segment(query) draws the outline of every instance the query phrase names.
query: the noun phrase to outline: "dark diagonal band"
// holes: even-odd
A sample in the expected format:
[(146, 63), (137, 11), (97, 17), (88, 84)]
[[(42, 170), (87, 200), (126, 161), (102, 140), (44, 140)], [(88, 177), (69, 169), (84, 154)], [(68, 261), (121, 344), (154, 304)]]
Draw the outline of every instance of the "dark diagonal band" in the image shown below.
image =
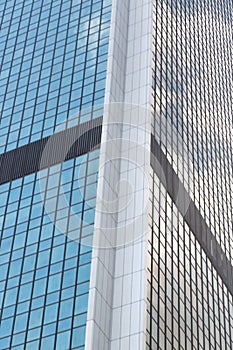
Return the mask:
[[(192, 231), (214, 267), (233, 296), (233, 268), (230, 261), (227, 258), (224, 252), (220, 246), (194, 203), (191, 199), (188, 193), (167, 159), (153, 135), (151, 135), (151, 165), (156, 174), (177, 206), (182, 215)], [(161, 176), (161, 167), (164, 173)], [(179, 200), (176, 199), (179, 191)], [(157, 159), (159, 167), (155, 164)], [(187, 208), (183, 203), (188, 203)]]
[[(67, 154), (65, 160), (71, 159), (86, 153), (95, 148), (99, 148), (101, 143), (102, 123), (102, 117), (101, 117), (60, 132), (52, 136), (54, 139), (53, 146), (49, 150), (47, 158), (43, 156), (43, 163), (41, 163), (41, 158), (50, 137), (45, 138), (0, 155), (0, 184), (5, 183), (35, 172), (43, 168), (49, 167), (64, 161), (64, 152), (63, 145), (68, 143), (72, 145)], [(210, 260), (216, 270), (231, 293), (233, 294), (233, 267), (213, 235), (199, 211), (187, 192), (152, 134), (151, 139), (151, 165), (180, 211), (198, 241)], [(185, 201), (189, 203), (187, 208), (184, 204)], [(180, 199), (177, 200), (178, 191)], [(71, 140), (75, 140), (74, 144)], [(163, 171), (161, 175), (161, 167)]]
[[(101, 141), (102, 123), (102, 117), (81, 124), (79, 125), (57, 133), (53, 135), (34, 142), (0, 155), (0, 184), (5, 183), (35, 172), (39, 170), (59, 163), (64, 161), (63, 145), (68, 143), (72, 144), (72, 140), (75, 140), (64, 159), (66, 160), (71, 159), (86, 153), (96, 147), (99, 147)], [(43, 157), (43, 161), (41, 164), (41, 157), (48, 142), (51, 137), (53, 138), (52, 146), (47, 153), (48, 157)]]

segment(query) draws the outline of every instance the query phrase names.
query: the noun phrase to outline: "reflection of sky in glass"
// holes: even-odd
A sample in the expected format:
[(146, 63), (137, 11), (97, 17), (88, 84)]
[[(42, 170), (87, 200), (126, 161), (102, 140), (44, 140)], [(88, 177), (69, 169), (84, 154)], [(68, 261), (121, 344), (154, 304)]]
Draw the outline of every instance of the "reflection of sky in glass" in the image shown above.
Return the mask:
[[(232, 102), (233, 98), (232, 77), (232, 1), (203, 0), (191, 1), (179, 0), (175, 2), (168, 0), (154, 2), (154, 44), (153, 98), (156, 117), (154, 123), (154, 134), (168, 160), (184, 185), (228, 259), (233, 263), (232, 214), (233, 173), (232, 160)], [(232, 345), (233, 320), (232, 316), (233, 304), (232, 296), (210, 261), (208, 256), (196, 238), (196, 232), (192, 232), (188, 224), (151, 168), (151, 208), (150, 225), (152, 233), (149, 239), (149, 267), (147, 312), (150, 320), (147, 324), (147, 340), (148, 348), (191, 349), (195, 348), (230, 349)], [(202, 233), (202, 227), (195, 221), (197, 233)], [(208, 243), (214, 251), (214, 246), (208, 236)], [(190, 220), (196, 219), (191, 215)], [(219, 253), (218, 262), (221, 258)]]
[[(233, 137), (231, 103), (233, 97), (232, 92), (232, 58), (231, 51), (226, 49), (232, 45), (232, 28), (223, 9), (212, 2), (211, 10), (203, 3), (195, 4), (191, 1), (190, 6), (180, 7), (182, 1), (175, 7), (165, 1), (157, 9), (157, 16), (164, 19), (164, 23), (157, 21), (158, 28), (157, 40), (162, 44), (156, 46), (156, 64), (154, 85), (156, 94), (156, 103), (157, 118), (155, 119), (154, 130), (157, 139), (162, 142), (164, 148), (169, 152), (168, 157), (173, 156), (172, 162), (175, 170), (183, 182), (219, 242), (229, 258), (233, 251), (232, 227), (231, 223), (232, 213), (232, 201), (229, 194), (233, 191), (231, 150)], [(186, 16), (186, 21), (181, 19), (177, 24), (177, 9)], [(200, 198), (197, 192), (201, 193)]]
[[(76, 236), (80, 237), (81, 242), (89, 236), (89, 244), (92, 238), (95, 208), (95, 202), (99, 151), (92, 152), (50, 168), (48, 177), (48, 169), (42, 170), (40, 180), (47, 182), (46, 198), (56, 198), (56, 220), (62, 220), (67, 226), (67, 235), (60, 233), (51, 221), (44, 209), (41, 198), (38, 173), (25, 176), (25, 177), (0, 186), (1, 240), (1, 278), (0, 301), (2, 312), (2, 318), (0, 334), (0, 349), (8, 349), (11, 340), (12, 344), (27, 344), (27, 348), (38, 349), (47, 349), (47, 345), (53, 348), (56, 340), (56, 350), (84, 345), (91, 258), (91, 247), (85, 246), (69, 239), (69, 233), (75, 231)], [(70, 209), (82, 219), (80, 227), (72, 227), (70, 217)], [(59, 191), (62, 186), (69, 207), (62, 208), (59, 204)]]
[[(0, 58), (1, 63), (0, 78), (1, 85), (0, 100), (0, 111), (1, 115), (0, 130), (0, 153), (42, 138), (52, 134), (55, 126), (59, 124), (78, 112), (94, 105), (103, 104), (107, 62), (108, 42), (111, 11), (111, 0), (96, 1), (90, 6), (89, 1), (85, 0), (81, 2), (47, 2), (43, 4), (39, 2), (33, 3), (18, 1), (13, 10), (13, 3), (8, 1), (1, 4), (2, 10), (2, 32), (1, 30), (3, 54)], [(80, 124), (84, 121), (80, 118)], [(90, 115), (89, 119), (95, 117)]]

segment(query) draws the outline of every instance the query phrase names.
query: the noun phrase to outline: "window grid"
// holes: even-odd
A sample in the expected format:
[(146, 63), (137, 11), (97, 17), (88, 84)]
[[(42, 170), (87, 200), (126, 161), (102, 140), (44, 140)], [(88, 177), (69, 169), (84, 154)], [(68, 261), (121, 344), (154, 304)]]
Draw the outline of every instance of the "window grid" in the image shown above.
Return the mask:
[[(2, 318), (0, 344), (1, 349), (36, 348), (46, 349), (49, 345), (58, 349), (71, 348), (84, 348), (91, 259), (91, 246), (82, 245), (88, 236), (92, 237), (94, 220), (99, 151), (92, 152), (41, 171), (0, 186), (2, 220), (1, 273), (0, 291), (2, 308), (1, 317)], [(39, 187), (39, 180), (46, 183), (45, 191), (46, 201), (55, 198), (55, 220), (63, 220), (67, 228), (67, 234), (62, 233), (54, 226), (43, 205), (40, 192), (43, 187)], [(62, 187), (70, 207), (69, 209), (61, 207), (60, 196), (59, 192)], [(81, 221), (80, 228), (72, 227), (71, 215), (79, 216)], [(78, 242), (70, 239), (69, 235), (75, 230)]]
[[(69, 0), (61, 4), (44, 2), (39, 6), (35, 2), (29, 6), (23, 2), (16, 2), (21, 14), (21, 21), (15, 14), (15, 7), (11, 8), (10, 12), (3, 12), (2, 20), (9, 18), (9, 22), (3, 22), (2, 40), (4, 48), (1, 60), (1, 91), (0, 100), (1, 116), (0, 133), (1, 137), (0, 152), (2, 153), (52, 134), (56, 126), (65, 121), (69, 117), (76, 115), (80, 110), (85, 111), (90, 107), (103, 104), (107, 63), (109, 30), (111, 13), (111, 2), (107, 0), (97, 1), (83, 0), (78, 4)], [(96, 117), (93, 113), (88, 115), (80, 116), (80, 123)]]
[[(233, 212), (231, 194), (233, 189), (232, 176), (232, 78), (232, 5), (230, 1), (209, 0), (205, 2), (192, 0), (172, 2), (166, 0), (153, 2), (152, 57), (152, 108), (154, 115), (152, 129), (156, 140), (193, 201), (229, 260), (233, 264), (232, 218)], [(231, 349), (233, 332), (232, 307), (232, 296), (216, 272), (188, 226), (155, 174), (151, 171), (151, 235), (148, 248), (150, 264), (148, 272), (147, 345), (148, 349)]]

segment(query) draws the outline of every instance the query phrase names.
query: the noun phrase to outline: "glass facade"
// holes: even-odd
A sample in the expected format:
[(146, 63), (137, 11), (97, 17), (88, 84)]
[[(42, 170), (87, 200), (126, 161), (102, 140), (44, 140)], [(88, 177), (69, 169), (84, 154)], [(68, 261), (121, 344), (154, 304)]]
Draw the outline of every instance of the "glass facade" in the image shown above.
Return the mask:
[[(99, 151), (94, 151), (87, 154), (54, 166), (36, 173), (31, 174), (0, 186), (1, 234), (1, 303), (2, 307), (1, 320), (1, 336), (0, 349), (44, 349), (52, 348), (61, 349), (83, 349), (85, 340), (85, 329), (89, 287), (91, 256), (91, 237), (93, 232)], [(56, 213), (56, 222), (62, 222), (66, 227), (66, 234), (60, 232), (51, 220), (50, 213), (45, 211), (42, 200), (44, 194), (47, 201), (53, 200), (53, 209)], [(73, 226), (72, 214), (80, 218), (80, 227)], [(61, 188), (69, 205), (64, 207), (60, 199)], [(45, 193), (41, 193), (41, 187), (39, 182), (47, 181)], [(90, 246), (82, 245), (83, 240), (90, 236)], [(76, 236), (76, 241), (69, 238)]]
[(231, 217), (232, 217), (231, 195), (232, 185), (232, 161), (230, 136), (232, 131), (232, 84), (231, 73), (232, 57), (231, 53), (232, 41), (231, 14), (228, 1), (224, 6), (219, 1), (214, 0), (206, 2), (178, 1), (175, 7), (168, 1), (163, 1), (154, 5), (154, 68), (153, 72), (155, 84), (153, 94), (155, 110), (161, 118), (155, 118), (154, 133), (169, 161), (181, 180), (224, 251), (228, 259), (233, 263), (233, 246)]
[[(99, 150), (94, 150), (85, 154), (39, 171), (28, 174), (0, 185), (1, 267), (0, 297), (1, 311), (0, 349), (84, 349), (92, 250), (91, 246), (94, 223), (98, 168), (99, 164)], [(101, 115), (90, 111), (92, 107), (102, 105), (104, 101), (111, 9), (111, 0), (19, 1), (1, 1), (0, 10), (1, 36), (0, 107), (1, 111), (0, 128), (0, 152), (3, 156), (9, 151), (13, 152), (23, 146), (38, 141), (53, 134), (56, 127), (70, 118), (81, 124)], [(60, 199), (63, 194), (67, 203), (66, 207)], [(44, 207), (44, 201), (52, 205)], [(40, 191), (42, 182), (45, 192)], [(88, 113), (78, 113), (88, 109)], [(64, 232), (58, 230), (62, 225)], [(68, 127), (75, 125), (71, 122)], [(21, 159), (22, 163), (28, 160)]]
[[(186, 190), (228, 261), (233, 265), (232, 214), (233, 210), (232, 203), (232, 104), (233, 98), (232, 77), (232, 3), (228, 1), (209, 0), (205, 1), (180, 0), (175, 2), (166, 0), (153, 2), (153, 83), (152, 94), (154, 115), (153, 134), (161, 149)], [(147, 349), (232, 349), (233, 339), (233, 300), (231, 292), (223, 282), (221, 275), (217, 272), (206, 252), (196, 238), (197, 233), (191, 230), (186, 220), (179, 210), (176, 203), (153, 170), (151, 168), (150, 221), (151, 234), (148, 251), (149, 256), (147, 308)]]
[(150, 224), (152, 235), (149, 244), (149, 256), (151, 261), (149, 269), (148, 281), (147, 330), (147, 349), (232, 349), (233, 339), (233, 299), (232, 295), (224, 284), (220, 276), (216, 271), (211, 262), (187, 224), (159, 179), (151, 169), (151, 181), (153, 185), (151, 189), (151, 207)]
[[(1, 115), (0, 132), (0, 154), (50, 135), (54, 132), (55, 127), (80, 111), (90, 107), (103, 104), (107, 64), (109, 31), (111, 15), (111, 0), (42, 1), (13, 1), (2, 1), (0, 7), (1, 38), (0, 77), (1, 90), (0, 95), (0, 111)], [(82, 123), (93, 116), (81, 116), (79, 122)]]
[[(232, 134), (233, 68), (232, 4), (230, 0), (190, 0), (118, 1), (112, 6), (112, 0), (72, 0), (54, 1), (4, 0), (0, 5), (1, 46), (0, 61), (0, 166), (10, 160), (17, 164), (7, 177), (0, 177), (0, 222), (1, 253), (0, 296), (0, 350), (85, 349), (86, 328), (90, 333), (91, 342), (99, 349), (110, 347), (126, 349), (133, 344), (139, 348), (143, 342), (149, 350), (223, 350), (233, 350), (233, 283), (226, 284), (228, 272), (215, 262), (223, 257), (233, 272), (232, 199), (233, 188), (232, 147)], [(171, 179), (175, 173), (177, 183), (181, 183), (188, 196), (187, 208), (182, 206), (169, 189), (173, 186), (174, 193), (179, 194), (173, 183), (168, 187), (152, 165), (152, 150), (150, 171), (143, 162), (142, 169), (150, 179), (148, 220), (150, 232), (145, 261), (140, 247), (134, 251), (126, 246), (111, 256), (108, 250), (98, 250), (93, 269), (101, 278), (93, 277), (93, 312), (88, 313), (88, 304), (94, 223), (96, 203), (100, 150), (95, 148), (101, 125), (95, 135), (95, 121), (101, 124), (106, 91), (106, 99), (140, 101), (145, 108), (152, 102), (151, 150), (154, 141)], [(58, 130), (63, 132), (63, 142), (68, 141), (73, 129), (80, 131), (82, 140), (73, 147), (70, 158), (62, 163), (58, 161), (38, 171), (37, 156), (43, 152), (48, 137)], [(202, 219), (211, 235), (210, 251), (201, 240), (198, 225), (190, 223)], [(113, 183), (121, 174), (123, 167), (100, 177), (100, 191)], [(110, 220), (114, 230), (123, 216), (135, 215), (126, 209), (124, 213), (118, 213)], [(193, 218), (185, 215), (189, 204), (196, 210)], [(147, 262), (146, 298), (142, 284)], [(114, 133), (105, 126), (104, 132), (114, 139)], [(212, 241), (218, 249), (214, 261)], [(146, 313), (146, 333), (141, 324)], [(110, 28), (111, 24), (111, 48), (108, 54)], [(109, 78), (106, 90), (107, 65)], [(112, 116), (106, 112), (104, 121)], [(143, 304), (141, 316), (138, 304)], [(100, 214), (98, 222), (105, 222)], [(92, 138), (94, 146), (88, 148)]]

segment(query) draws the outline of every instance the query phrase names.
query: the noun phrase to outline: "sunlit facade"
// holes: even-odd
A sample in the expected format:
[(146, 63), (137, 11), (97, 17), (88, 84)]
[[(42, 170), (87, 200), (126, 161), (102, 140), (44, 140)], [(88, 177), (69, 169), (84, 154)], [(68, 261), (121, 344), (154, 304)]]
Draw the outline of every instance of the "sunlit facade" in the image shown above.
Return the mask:
[(152, 185), (150, 198), (151, 204), (150, 225), (152, 232), (149, 253), (151, 258), (148, 299), (147, 349), (233, 349), (233, 314), (232, 277), (233, 255), (232, 218), (232, 193), (233, 188), (232, 175), (232, 103), (233, 99), (232, 80), (232, 3), (228, 1), (154, 1), (153, 8), (153, 64), (153, 87), (152, 91), (153, 107), (157, 115), (154, 119), (152, 132), (173, 170), (173, 180), (177, 176), (187, 192), (188, 204), (184, 209), (176, 196), (159, 178), (152, 169), (151, 174)]
[(139, 350), (226, 350), (233, 350), (233, 245), (232, 228), (233, 206), (232, 127), (233, 7), (230, 0), (176, 0), (68, 0), (64, 1), (1, 1), (1, 58), (0, 180), (1, 270), (0, 297), (1, 307), (0, 350), (20, 349)]

